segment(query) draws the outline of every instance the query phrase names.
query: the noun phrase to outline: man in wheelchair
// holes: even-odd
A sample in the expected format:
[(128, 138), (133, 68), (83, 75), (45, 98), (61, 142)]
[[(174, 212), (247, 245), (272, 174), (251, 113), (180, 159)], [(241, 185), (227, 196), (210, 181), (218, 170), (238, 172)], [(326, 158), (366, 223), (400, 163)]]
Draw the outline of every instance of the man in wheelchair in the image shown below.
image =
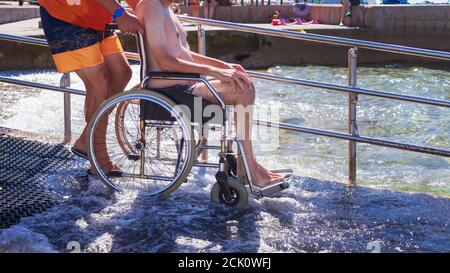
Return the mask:
[[(251, 137), (253, 116), (253, 106), (255, 99), (255, 89), (251, 79), (240, 65), (228, 63), (201, 55), (191, 51), (187, 42), (187, 34), (171, 8), (173, 0), (142, 0), (136, 8), (136, 15), (141, 22), (145, 29), (145, 44), (149, 69), (153, 71), (165, 71), (189, 73), (194, 73), (215, 78), (209, 82), (226, 104), (235, 106), (236, 124), (236, 130), (237, 136), (241, 143), (246, 156), (249, 169), (253, 180), (253, 184), (261, 188), (265, 188), (280, 182), (284, 180), (284, 176), (270, 171), (255, 161), (252, 149)], [(206, 85), (200, 82), (180, 80), (151, 79), (148, 88), (158, 91), (167, 90), (192, 93), (214, 103), (218, 102)], [(238, 158), (237, 174), (240, 178), (244, 178), (244, 166), (241, 158)], [(239, 111), (246, 111), (240, 114)]]

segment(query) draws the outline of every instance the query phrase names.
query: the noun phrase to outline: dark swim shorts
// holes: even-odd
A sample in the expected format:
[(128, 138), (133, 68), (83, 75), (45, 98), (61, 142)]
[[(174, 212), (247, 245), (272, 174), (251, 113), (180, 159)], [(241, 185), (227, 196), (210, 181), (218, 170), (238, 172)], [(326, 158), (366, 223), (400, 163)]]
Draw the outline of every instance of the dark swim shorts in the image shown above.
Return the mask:
[(193, 94), (191, 93), (194, 91), (196, 83), (192, 83), (184, 85), (178, 84), (172, 86), (161, 88), (148, 88), (150, 89), (159, 92), (166, 92), (164, 91), (173, 92), (185, 92)]

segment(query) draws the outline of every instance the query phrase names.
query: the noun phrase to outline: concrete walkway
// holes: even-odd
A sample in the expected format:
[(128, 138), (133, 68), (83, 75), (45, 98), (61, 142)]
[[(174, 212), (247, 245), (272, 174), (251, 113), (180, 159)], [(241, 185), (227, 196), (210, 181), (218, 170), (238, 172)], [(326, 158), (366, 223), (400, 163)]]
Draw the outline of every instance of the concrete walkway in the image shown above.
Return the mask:
[(42, 36), (44, 35), (43, 30), (39, 28), (39, 26), (40, 18), (33, 18), (35, 19), (30, 19), (11, 23), (1, 24), (0, 27), (0, 33), (3, 34), (8, 34), (20, 36)]
[(39, 7), (35, 5), (30, 5), (26, 3), (22, 6), (18, 6), (18, 2), (8, 2), (0, 1), (0, 24), (8, 23), (23, 20), (39, 17)]

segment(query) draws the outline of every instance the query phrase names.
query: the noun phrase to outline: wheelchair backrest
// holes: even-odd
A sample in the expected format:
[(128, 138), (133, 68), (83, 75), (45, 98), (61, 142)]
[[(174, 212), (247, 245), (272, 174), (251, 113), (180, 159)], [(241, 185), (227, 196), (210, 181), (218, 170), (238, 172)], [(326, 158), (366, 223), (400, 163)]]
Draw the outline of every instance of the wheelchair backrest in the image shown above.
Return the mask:
[(136, 42), (137, 40), (137, 48), (140, 58), (140, 79), (141, 83), (142, 83), (148, 72), (148, 61), (146, 51), (145, 36), (142, 34), (138, 32), (136, 36), (137, 37)]

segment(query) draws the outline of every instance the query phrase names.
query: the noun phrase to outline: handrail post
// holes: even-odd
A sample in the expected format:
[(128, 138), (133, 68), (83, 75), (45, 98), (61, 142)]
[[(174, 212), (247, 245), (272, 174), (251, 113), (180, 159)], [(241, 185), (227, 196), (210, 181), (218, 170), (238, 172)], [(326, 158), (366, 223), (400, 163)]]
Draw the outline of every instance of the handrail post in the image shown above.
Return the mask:
[[(201, 24), (197, 24), (198, 38), (198, 54), (204, 55), (205, 57), (206, 53), (206, 34), (205, 30)], [(205, 124), (203, 128), (200, 129), (201, 133), (202, 131), (202, 136), (201, 145), (206, 146), (208, 145), (208, 142), (209, 128), (208, 124)], [(199, 155), (201, 161), (206, 162), (208, 161), (208, 153), (207, 149), (202, 149), (201, 153)]]
[[(357, 108), (358, 94), (350, 93), (349, 96), (349, 101), (348, 124), (348, 133), (354, 136), (359, 136), (358, 130), (357, 121)], [(348, 85), (352, 87), (356, 87), (357, 69), (357, 63), (358, 49), (359, 48), (355, 47), (348, 50)], [(349, 172), (348, 181), (349, 185), (354, 185), (356, 182), (357, 159), (356, 142), (354, 141), (349, 141)]]
[(205, 55), (206, 55), (206, 34), (205, 30), (201, 24), (199, 24), (197, 25), (198, 39), (198, 54)]
[[(70, 143), (72, 139), (71, 124), (71, 100), (70, 93), (64, 93), (64, 142), (66, 143)], [(70, 87), (71, 83), (70, 77), (70, 73), (64, 73), (60, 81), (60, 87)]]

